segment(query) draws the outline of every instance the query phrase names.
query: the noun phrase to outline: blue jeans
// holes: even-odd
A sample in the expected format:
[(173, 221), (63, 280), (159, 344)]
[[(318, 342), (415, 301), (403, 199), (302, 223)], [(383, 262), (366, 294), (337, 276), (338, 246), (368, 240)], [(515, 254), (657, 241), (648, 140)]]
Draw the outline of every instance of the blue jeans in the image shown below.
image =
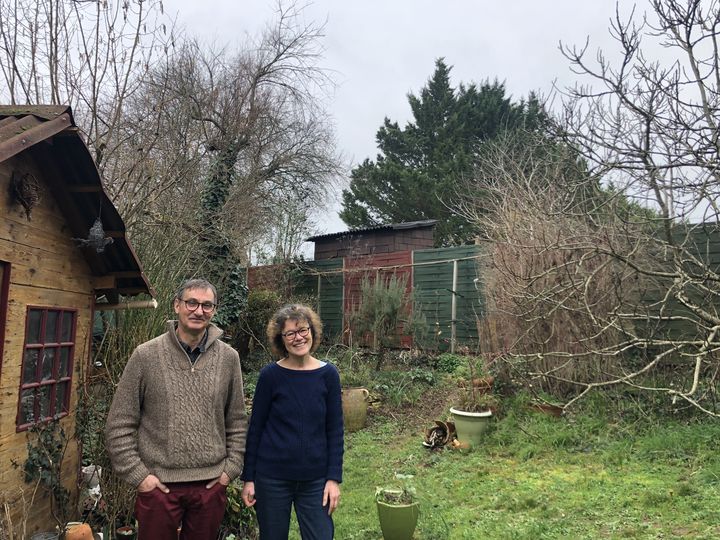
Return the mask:
[(291, 507), (294, 505), (302, 540), (332, 540), (334, 535), (334, 525), (332, 519), (328, 514), (327, 506), (323, 507), (322, 500), (326, 479), (322, 479), (307, 481), (293, 481), (262, 477), (255, 477), (255, 484), (256, 511), (260, 532), (260, 540), (287, 540), (289, 535), (289, 528), (291, 513)]

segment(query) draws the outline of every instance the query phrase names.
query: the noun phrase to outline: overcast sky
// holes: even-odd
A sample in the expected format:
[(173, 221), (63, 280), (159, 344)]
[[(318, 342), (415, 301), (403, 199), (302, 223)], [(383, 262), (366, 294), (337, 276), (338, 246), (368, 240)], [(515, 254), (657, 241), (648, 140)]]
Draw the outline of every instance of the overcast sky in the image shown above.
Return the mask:
[[(376, 156), (375, 134), (386, 116), (402, 125), (411, 118), (406, 94), (419, 91), (433, 72), (435, 59), (442, 56), (452, 68), (452, 84), (480, 82), (488, 78), (504, 81), (509, 94), (517, 101), (533, 90), (548, 96), (554, 80), (562, 87), (570, 84), (576, 79), (558, 48), (559, 43), (582, 45), (589, 36), (591, 51), (613, 47), (608, 32), (609, 22), (615, 11), (615, 2), (610, 0), (419, 0), (317, 0), (303, 10), (307, 21), (326, 22), (324, 43), (325, 56), (320, 66), (335, 72), (337, 88), (329, 103), (329, 110), (335, 120), (339, 148), (351, 165)], [(230, 46), (239, 45), (247, 35), (257, 35), (274, 16), (276, 4), (273, 0), (164, 0), (165, 10), (172, 15), (177, 14), (178, 22), (188, 34)], [(336, 215), (338, 204), (319, 225), (319, 233), (338, 232), (347, 228)], [(633, 2), (621, 0), (621, 12), (628, 13), (632, 8)], [(637, 10), (645, 10), (646, 0), (639, 0)]]

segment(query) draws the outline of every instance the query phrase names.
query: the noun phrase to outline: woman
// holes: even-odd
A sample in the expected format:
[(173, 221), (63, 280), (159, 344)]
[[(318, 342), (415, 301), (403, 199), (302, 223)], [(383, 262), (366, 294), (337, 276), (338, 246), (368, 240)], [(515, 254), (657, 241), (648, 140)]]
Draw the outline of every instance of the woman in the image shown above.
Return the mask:
[(301, 305), (288, 305), (277, 311), (268, 323), (267, 334), (272, 349), (281, 359), (261, 369), (256, 387), (247, 439), (244, 468), (241, 478), (244, 482), (242, 498), (247, 507), (255, 505), (262, 540), (288, 540), (291, 505), (295, 510), (303, 540), (331, 540), (335, 532), (331, 515), (338, 505), (342, 478), (343, 442), (343, 424), (339, 375), (335, 367), (312, 356), (319, 344), (322, 334), (322, 324), (318, 316), (311, 308)]

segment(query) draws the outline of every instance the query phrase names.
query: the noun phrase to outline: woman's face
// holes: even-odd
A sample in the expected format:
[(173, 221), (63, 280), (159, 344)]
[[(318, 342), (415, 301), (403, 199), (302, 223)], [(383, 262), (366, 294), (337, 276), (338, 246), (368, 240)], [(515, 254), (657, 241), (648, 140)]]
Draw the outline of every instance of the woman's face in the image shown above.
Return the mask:
[(305, 320), (298, 320), (288, 319), (284, 325), (281, 334), (285, 347), (290, 355), (301, 357), (309, 355), (313, 342), (312, 332), (310, 328), (310, 324)]

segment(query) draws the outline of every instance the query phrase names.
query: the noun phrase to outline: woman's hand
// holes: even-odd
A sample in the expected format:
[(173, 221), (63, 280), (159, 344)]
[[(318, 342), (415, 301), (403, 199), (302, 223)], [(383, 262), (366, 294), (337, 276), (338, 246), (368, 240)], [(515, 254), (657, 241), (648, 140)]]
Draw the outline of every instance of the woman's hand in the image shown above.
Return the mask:
[(241, 497), (245, 505), (248, 507), (254, 506), (256, 502), (255, 495), (255, 489), (253, 480), (244, 482), (241, 494)]
[(330, 515), (334, 512), (338, 505), (339, 501), (340, 494), (340, 490), (338, 482), (333, 480), (327, 480), (325, 485), (323, 497), (323, 506), (328, 506), (328, 514)]

